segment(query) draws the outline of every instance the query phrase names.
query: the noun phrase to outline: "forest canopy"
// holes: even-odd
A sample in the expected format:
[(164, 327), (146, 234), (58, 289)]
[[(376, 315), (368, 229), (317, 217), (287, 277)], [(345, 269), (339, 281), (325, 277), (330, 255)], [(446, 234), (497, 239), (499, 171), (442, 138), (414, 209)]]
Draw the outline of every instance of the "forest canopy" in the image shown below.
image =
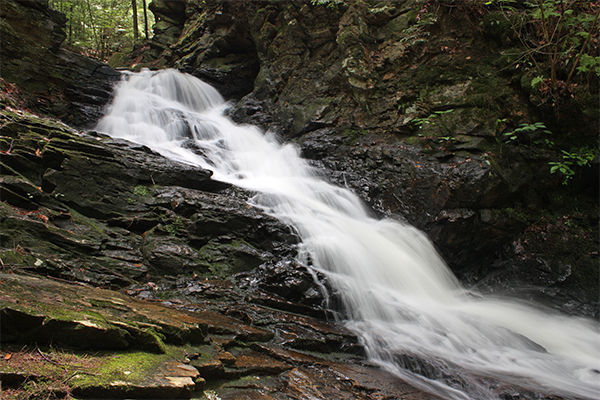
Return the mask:
[(80, 53), (105, 61), (115, 52), (126, 51), (132, 47), (138, 39), (147, 39), (154, 23), (154, 17), (147, 7), (147, 0), (49, 0), (49, 6), (64, 13), (68, 19), (66, 30), (67, 37), (66, 46)]

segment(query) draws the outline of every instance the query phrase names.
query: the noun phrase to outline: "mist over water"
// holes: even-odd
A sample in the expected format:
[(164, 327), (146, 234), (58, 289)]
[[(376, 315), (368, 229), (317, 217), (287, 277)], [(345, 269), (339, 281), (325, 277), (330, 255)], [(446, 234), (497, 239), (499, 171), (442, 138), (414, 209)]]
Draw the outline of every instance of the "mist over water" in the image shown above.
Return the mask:
[[(228, 106), (216, 90), (193, 77), (171, 70), (129, 74), (119, 86), (107, 114), (95, 130), (146, 145), (168, 157), (214, 170), (214, 178), (257, 192), (251, 203), (292, 226), (301, 238), (299, 261), (327, 275), (339, 289), (349, 316), (345, 324), (359, 334), (372, 360), (417, 386), (436, 393), (446, 399), (499, 399), (506, 388), (512, 385), (543, 394), (590, 399), (600, 399), (600, 326), (591, 320), (563, 315), (509, 298), (486, 297), (468, 291), (460, 285), (425, 235), (413, 227), (395, 221), (373, 219), (359, 198), (348, 190), (329, 184), (300, 156), (297, 148), (289, 144), (281, 145), (275, 137), (265, 134), (256, 127), (236, 125), (222, 115)], [(190, 141), (194, 143), (196, 151), (188, 150)]]

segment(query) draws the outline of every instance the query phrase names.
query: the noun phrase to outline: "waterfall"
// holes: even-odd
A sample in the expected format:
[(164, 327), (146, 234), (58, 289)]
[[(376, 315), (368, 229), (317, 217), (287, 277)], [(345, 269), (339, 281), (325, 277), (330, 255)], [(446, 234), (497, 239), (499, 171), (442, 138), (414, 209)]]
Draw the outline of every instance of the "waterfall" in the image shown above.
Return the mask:
[[(214, 178), (258, 193), (250, 202), (293, 227), (301, 238), (300, 257), (315, 270), (327, 275), (339, 289), (349, 317), (345, 323), (360, 336), (371, 360), (414, 384), (448, 399), (501, 399), (502, 383), (544, 394), (591, 399), (600, 398), (600, 337), (598, 324), (591, 320), (563, 315), (512, 299), (487, 297), (468, 291), (460, 285), (425, 235), (413, 227), (397, 221), (373, 219), (357, 196), (320, 178), (321, 174), (300, 157), (298, 149), (252, 126), (238, 126), (222, 115), (228, 106), (214, 88), (190, 76), (170, 69), (157, 72), (146, 71), (130, 75), (117, 87), (114, 100), (95, 130), (146, 145), (168, 157), (214, 171)], [(181, 145), (191, 140), (202, 150), (194, 152)]]

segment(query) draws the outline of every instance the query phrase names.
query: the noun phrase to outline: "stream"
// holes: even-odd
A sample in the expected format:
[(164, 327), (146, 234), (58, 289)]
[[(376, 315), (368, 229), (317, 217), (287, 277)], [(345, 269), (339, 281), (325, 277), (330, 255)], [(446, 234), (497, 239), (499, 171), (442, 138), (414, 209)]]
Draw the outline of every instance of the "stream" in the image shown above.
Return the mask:
[(500, 399), (503, 386), (523, 388), (541, 398), (546, 395), (591, 399), (600, 398), (600, 326), (592, 320), (564, 315), (552, 310), (510, 298), (485, 296), (461, 286), (426, 236), (414, 227), (389, 219), (374, 219), (359, 198), (349, 190), (329, 184), (321, 173), (300, 157), (298, 148), (262, 131), (258, 127), (237, 125), (223, 115), (229, 106), (214, 88), (189, 75), (174, 70), (146, 71), (136, 74), (128, 73), (116, 89), (115, 97), (97, 127), (97, 131), (145, 145), (167, 157), (212, 170), (214, 179), (230, 183), (256, 193), (250, 204), (287, 223), (300, 237), (299, 262), (327, 276), (342, 295), (346, 318), (343, 322), (359, 335), (371, 360), (413, 384), (447, 399)]

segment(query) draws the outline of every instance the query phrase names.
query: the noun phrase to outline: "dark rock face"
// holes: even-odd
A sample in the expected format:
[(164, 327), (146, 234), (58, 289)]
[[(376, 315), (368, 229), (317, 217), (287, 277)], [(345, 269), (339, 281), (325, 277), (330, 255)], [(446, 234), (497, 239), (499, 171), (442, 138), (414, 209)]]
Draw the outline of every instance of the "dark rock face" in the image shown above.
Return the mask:
[(2, 202), (2, 262), (65, 279), (77, 279), (103, 286), (125, 286), (150, 274), (191, 274), (224, 277), (253, 269), (266, 261), (294, 255), (295, 238), (288, 228), (272, 218), (247, 206), (244, 197), (238, 198), (223, 193), (229, 186), (211, 179), (212, 172), (195, 167), (172, 162), (144, 147), (98, 135), (81, 136), (66, 126), (55, 123), (49, 126), (38, 120), (5, 111), (2, 117), (2, 173), (1, 178)]
[[(30, 379), (55, 383), (38, 389), (37, 394), (60, 397), (69, 392), (83, 398), (185, 398), (202, 396), (206, 381), (216, 383), (210, 387), (222, 399), (254, 398), (267, 390), (289, 398), (309, 396), (372, 399), (402, 394), (415, 399), (435, 399), (388, 373), (364, 363), (364, 349), (358, 338), (341, 324), (324, 320), (336, 310), (336, 294), (325, 279), (294, 261), (296, 238), (287, 226), (246, 204), (250, 194), (210, 179), (211, 172), (171, 162), (147, 148), (93, 133), (80, 134), (59, 122), (5, 109), (0, 116), (0, 149), (2, 153), (0, 183), (0, 259), (4, 270), (0, 277), (0, 310), (3, 352), (12, 354), (0, 367), (4, 390), (28, 394), (23, 382)], [(64, 376), (65, 367), (73, 379), (56, 386), (55, 375)], [(75, 363), (65, 361), (74, 359), (70, 349), (86, 356)], [(81, 368), (86, 361), (85, 374), (70, 370), (71, 365)], [(45, 346), (61, 347), (60, 354), (45, 355), (53, 351)], [(56, 362), (58, 373), (41, 364)], [(121, 293), (92, 286), (123, 289)], [(35, 343), (35, 348), (23, 347)]]
[[(530, 90), (521, 83), (527, 74), (503, 51), (514, 44), (507, 31), (495, 26), (493, 15), (481, 17), (482, 28), (464, 21), (475, 16), (440, 4), (434, 9), (422, 11), (420, 4), (400, 1), (376, 5), (367, 2), (341, 3), (332, 8), (306, 1), (282, 2), (204, 2), (188, 1), (184, 31), (155, 62), (188, 70), (230, 94), (242, 67), (248, 71), (246, 79), (253, 79), (253, 87), (242, 90), (231, 98), (247, 93), (229, 113), (238, 122), (256, 124), (300, 145), (305, 156), (324, 169), (333, 182), (351, 187), (379, 214), (404, 220), (427, 232), (451, 266), (465, 282), (474, 283), (487, 276), (497, 276), (499, 265), (510, 266), (503, 274), (521, 265), (512, 245), (546, 213), (571, 213), (577, 207), (588, 219), (575, 229), (590, 229), (598, 197), (597, 181), (564, 187), (558, 174), (550, 174), (549, 162), (560, 161), (561, 153), (540, 143), (559, 140), (562, 133), (575, 130), (582, 144), (597, 136), (598, 121), (582, 115), (579, 121), (568, 119), (557, 120), (543, 108), (532, 103)], [(513, 142), (505, 135), (523, 123), (532, 123), (543, 119), (555, 136), (539, 131), (520, 133)], [(563, 290), (578, 292), (580, 300), (597, 302), (597, 288), (582, 294), (574, 274), (561, 283)], [(588, 265), (584, 269), (598, 278), (593, 254), (587, 252), (579, 262)], [(544, 251), (534, 257), (548, 260), (555, 256)], [(579, 199), (576, 207), (568, 198), (573, 194)], [(587, 95), (582, 92), (573, 98), (584, 101)], [(577, 172), (583, 180), (587, 169)], [(430, 17), (434, 19), (426, 22), (416, 20)], [(521, 283), (534, 283), (525, 277)]]
[(21, 1), (7, 0), (0, 3), (0, 17), (2, 21), (2, 55), (0, 62), (3, 79), (20, 85), (28, 94), (27, 107), (40, 112), (56, 116), (72, 126), (80, 128), (91, 128), (102, 115), (104, 107), (112, 94), (114, 84), (119, 80), (120, 74), (105, 64), (65, 50), (60, 47), (66, 36), (64, 30), (66, 22), (65, 15), (48, 7), (47, 1)]
[(156, 23), (154, 27), (154, 38), (157, 42), (168, 45), (181, 34), (185, 20), (185, 2), (169, 0), (152, 0), (149, 5), (149, 9), (153, 12), (156, 17)]
[[(301, 145), (303, 155), (325, 170), (332, 181), (352, 188), (380, 215), (405, 220), (428, 233), (455, 272), (465, 281), (473, 284), (513, 276), (511, 270), (530, 271), (537, 269), (523, 260), (514, 243), (533, 244), (534, 238), (524, 239), (546, 213), (555, 213), (550, 224), (559, 223), (558, 216), (576, 209), (581, 216), (570, 234), (587, 237), (597, 205), (598, 184), (585, 169), (576, 172), (581, 179), (569, 188), (563, 187), (559, 176), (550, 174), (548, 162), (559, 161), (562, 154), (550, 148), (533, 144), (549, 139), (543, 131), (520, 133), (514, 142), (503, 135), (524, 121), (532, 122), (541, 116), (517, 81), (522, 79), (509, 57), (498, 56), (510, 40), (500, 40), (487, 18), (482, 31), (462, 25), (460, 17), (440, 8), (433, 24), (415, 24), (418, 11), (411, 2), (395, 2), (382, 8), (360, 3), (327, 8), (303, 1), (285, 3), (191, 2), (154, 1), (151, 8), (160, 24), (145, 56), (155, 64), (177, 66), (215, 85), (227, 98), (242, 99), (229, 113), (235, 121), (259, 125)], [(36, 104), (41, 111), (53, 112), (75, 126), (90, 126), (99, 116), (118, 74), (107, 66), (59, 49), (64, 36), (64, 17), (46, 7), (46, 2), (2, 2), (2, 15), (9, 27), (2, 40), (8, 54), (22, 54), (21, 58), (3, 57), (3, 76), (28, 88), (45, 103)], [(266, 258), (237, 240), (209, 238), (198, 242), (207, 247), (198, 261), (181, 242), (172, 247), (158, 240), (144, 246), (144, 254), (155, 264), (177, 264), (178, 257), (208, 266), (234, 255), (257, 267)], [(563, 255), (555, 268), (577, 271), (560, 280), (548, 280), (546, 285), (577, 293), (577, 299), (596, 302), (598, 289), (580, 283), (597, 276), (593, 251), (587, 251), (575, 261)], [(104, 200), (73, 202), (74, 209), (107, 219), (116, 226), (150, 229), (157, 226), (155, 214), (144, 212), (132, 221), (112, 209), (112, 193), (101, 197), (98, 189), (94, 195)], [(133, 166), (126, 176), (116, 173), (113, 183), (120, 181), (181, 185), (188, 180), (172, 163), (146, 173)], [(64, 172), (49, 167), (43, 178), (29, 176), (47, 192), (71, 180)], [(554, 265), (552, 247), (539, 243), (528, 257), (544, 260), (538, 265)], [(580, 136), (595, 135), (598, 122), (581, 119)], [(516, 282), (538, 285), (533, 272), (524, 272)], [(219, 184), (200, 181), (188, 189), (216, 190)], [(23, 188), (28, 184), (11, 177), (5, 184)], [(567, 128), (549, 119), (546, 124), (556, 131)], [(236, 270), (230, 263), (224, 263), (224, 271)], [(29, 40), (28, 30), (42, 36)], [(180, 254), (175, 258), (165, 255), (166, 250)], [(568, 199), (573, 194), (578, 198), (576, 205)], [(75, 171), (77, 160), (67, 159)], [(40, 66), (49, 72), (41, 75)]]
[(162, 68), (168, 65), (174, 66), (199, 78), (215, 87), (228, 100), (238, 100), (253, 91), (253, 83), (259, 71), (259, 62), (251, 33), (245, 19), (249, 9), (254, 7), (253, 3), (237, 2), (223, 2), (218, 4), (210, 2), (194, 0), (186, 1), (152, 1), (150, 8), (158, 21), (154, 28), (154, 37), (144, 46), (136, 48), (132, 54), (125, 55), (122, 62), (123, 66), (135, 64), (135, 68), (147, 67), (152, 68)]

